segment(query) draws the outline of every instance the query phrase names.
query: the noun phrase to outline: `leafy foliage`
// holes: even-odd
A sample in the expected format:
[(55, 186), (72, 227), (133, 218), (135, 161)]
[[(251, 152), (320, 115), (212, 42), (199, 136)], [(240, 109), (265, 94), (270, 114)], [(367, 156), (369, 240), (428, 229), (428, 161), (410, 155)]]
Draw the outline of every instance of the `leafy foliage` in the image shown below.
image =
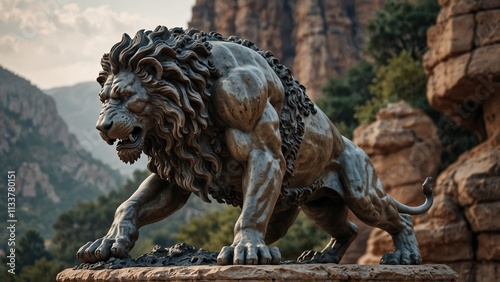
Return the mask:
[(72, 264), (78, 264), (75, 254), (79, 247), (88, 241), (102, 237), (107, 231), (112, 222), (116, 208), (131, 195), (144, 179), (148, 176), (148, 172), (144, 171), (135, 171), (133, 179), (127, 181), (125, 185), (118, 190), (111, 191), (107, 196), (99, 196), (94, 202), (82, 202), (76, 207), (60, 215), (53, 227), (56, 233), (53, 239), (53, 246), (52, 250), (57, 258), (65, 262)]
[(420, 0), (413, 4), (409, 2), (391, 0), (385, 5), (383, 10), (375, 12), (372, 19), (368, 21), (366, 28), (368, 36), (364, 50), (371, 63), (363, 61), (349, 71), (343, 79), (331, 79), (323, 90), (323, 95), (317, 103), (337, 126), (344, 135), (351, 137), (352, 130), (361, 123), (368, 123), (374, 121), (378, 111), (389, 103), (404, 99), (413, 106), (422, 110), (431, 117), (438, 128), (438, 133), (442, 146), (441, 164), (440, 170), (444, 169), (462, 153), (477, 144), (477, 138), (466, 130), (454, 125), (452, 121), (443, 114), (432, 109), (425, 96), (427, 79), (422, 66), (422, 57), (426, 49), (426, 31), (435, 21), (439, 8), (437, 1), (433, 0)]
[(413, 58), (407, 50), (394, 57), (390, 58), (387, 64), (379, 67), (369, 87), (371, 98), (365, 104), (356, 106), (355, 118), (361, 123), (368, 123), (374, 121), (378, 111), (389, 103), (401, 100), (409, 101), (415, 107), (429, 111), (430, 107), (425, 96), (425, 92), (427, 79), (420, 61)]
[(51, 282), (55, 281), (56, 275), (66, 267), (57, 261), (53, 261), (49, 260), (44, 257), (44, 258), (38, 260), (32, 265), (28, 266), (24, 269), (20, 275), (20, 281), (27, 282), (37, 281), (38, 282)]
[(373, 65), (365, 61), (361, 61), (358, 65), (348, 70), (344, 79), (342, 80), (331, 78), (323, 89), (323, 96), (317, 102), (317, 104), (335, 124), (342, 134), (350, 138), (352, 137), (352, 131), (360, 124), (354, 117), (355, 111), (355, 107), (370, 98), (369, 89), (365, 86), (370, 83), (374, 76), (374, 72)]
[(390, 58), (398, 56), (403, 51), (408, 52), (412, 58), (417, 59), (421, 58), (427, 49), (426, 33), (429, 27), (435, 23), (436, 17), (440, 7), (436, 0), (419, 0), (414, 4), (404, 1), (389, 0), (385, 5), (383, 10), (374, 13), (373, 17), (367, 23), (366, 28), (368, 35), (368, 39), (366, 43), (365, 51), (370, 57), (374, 59), (377, 65), (385, 65)]
[[(173, 236), (179, 242), (184, 242), (192, 245), (196, 247), (218, 252), (224, 246), (232, 245), (234, 226), (242, 210), (228, 205), (224, 210), (207, 213), (205, 216), (191, 219), (186, 225), (181, 227), (179, 233)], [(305, 215), (301, 213), (288, 231), (285, 237), (273, 244), (279, 248), (282, 255), (282, 260), (295, 260), (304, 250), (314, 249), (318, 250), (323, 248), (327, 244), (328, 235), (313, 224), (311, 220), (307, 219)]]
[(180, 228), (179, 233), (174, 235), (175, 240), (179, 242), (184, 242), (192, 245), (198, 248), (202, 248), (211, 251), (219, 251), (224, 246), (232, 244), (233, 234), (233, 229), (236, 222), (241, 211), (241, 209), (230, 206), (226, 206), (224, 210), (220, 211), (210, 212), (201, 217), (193, 218), (185, 225)]
[(282, 256), (282, 260), (296, 260), (301, 253), (307, 250), (314, 250), (318, 251), (323, 249), (330, 239), (327, 233), (323, 231), (302, 213), (300, 213), (293, 225), (290, 228), (284, 237), (273, 244), (279, 248)]
[[(7, 272), (8, 268), (6, 268), (7, 264), (10, 260), (6, 257), (2, 257), (2, 267), (0, 267), (0, 281), (20, 281), (16, 278), (20, 277), (22, 281), (41, 281), (43, 280), (36, 279), (42, 277), (49, 277), (43, 271), (37, 275), (44, 274), (36, 278), (34, 278), (32, 278), (37, 276), (23, 276), (24, 273), (28, 273), (33, 270), (37, 262), (41, 260), (47, 261), (52, 259), (51, 253), (45, 248), (43, 239), (38, 231), (29, 229), (19, 240), (19, 243), (14, 246), (15, 252), (15, 275)], [(49, 281), (54, 281), (55, 275), (63, 268), (58, 267), (56, 273), (50, 278), (53, 280), (46, 280)], [(52, 264), (60, 266), (59, 264), (50, 262)], [(29, 279), (25, 277), (32, 277)]]
[(17, 265), (20, 272), (23, 268), (23, 267), (33, 265), (36, 260), (43, 258), (51, 260), (52, 256), (46, 249), (44, 245), (44, 240), (37, 231), (33, 230), (28, 230), (21, 238), (19, 242), (18, 254), (19, 254)]

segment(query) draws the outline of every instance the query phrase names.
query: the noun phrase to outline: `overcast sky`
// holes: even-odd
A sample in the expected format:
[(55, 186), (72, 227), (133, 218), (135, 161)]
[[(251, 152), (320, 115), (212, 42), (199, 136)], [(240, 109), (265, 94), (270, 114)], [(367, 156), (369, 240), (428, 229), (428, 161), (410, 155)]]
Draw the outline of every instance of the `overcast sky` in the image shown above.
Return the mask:
[(95, 80), (100, 69), (100, 59), (103, 53), (109, 52), (110, 48), (121, 39), (122, 33), (128, 33), (132, 37), (138, 29), (153, 29), (158, 25), (165, 25), (170, 28), (176, 26), (186, 27), (191, 17), (191, 8), (196, 0), (171, 0), (123, 1), (115, 0), (109, 1), (87, 0), (83, 1), (69, 0), (0, 0), (0, 65), (31, 81), (35, 85), (43, 89), (61, 86), (68, 86), (79, 82)]

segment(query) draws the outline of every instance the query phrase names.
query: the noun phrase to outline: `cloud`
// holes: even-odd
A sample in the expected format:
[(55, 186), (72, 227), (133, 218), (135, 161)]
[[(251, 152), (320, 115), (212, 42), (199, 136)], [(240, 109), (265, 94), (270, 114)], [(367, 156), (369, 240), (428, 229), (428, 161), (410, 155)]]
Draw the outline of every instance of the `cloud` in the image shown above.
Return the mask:
[[(108, 52), (112, 45), (120, 40), (122, 34), (126, 32), (132, 35), (138, 30), (144, 28), (150, 29), (163, 22), (168, 16), (165, 11), (169, 11), (174, 16), (179, 13), (176, 9), (172, 10), (166, 9), (155, 9), (147, 15), (140, 9), (123, 10), (122, 1), (110, 1), (108, 5), (99, 4), (89, 5), (82, 2), (76, 2), (57, 0), (40, 1), (28, 0), (0, 0), (0, 64), (28, 78), (43, 88), (66, 85), (94, 79), (100, 69), (99, 61), (103, 53)], [(190, 16), (190, 5), (183, 14)], [(182, 24), (186, 24), (189, 19), (186, 15)]]

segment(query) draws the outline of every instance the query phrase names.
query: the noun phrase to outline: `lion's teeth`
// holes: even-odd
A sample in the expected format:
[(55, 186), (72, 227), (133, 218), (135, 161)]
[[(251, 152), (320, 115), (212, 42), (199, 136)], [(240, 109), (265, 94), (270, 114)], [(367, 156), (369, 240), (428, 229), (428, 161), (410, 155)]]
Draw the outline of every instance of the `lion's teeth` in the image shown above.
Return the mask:
[(136, 141), (135, 140), (132, 134), (129, 135), (129, 140), (132, 142)]

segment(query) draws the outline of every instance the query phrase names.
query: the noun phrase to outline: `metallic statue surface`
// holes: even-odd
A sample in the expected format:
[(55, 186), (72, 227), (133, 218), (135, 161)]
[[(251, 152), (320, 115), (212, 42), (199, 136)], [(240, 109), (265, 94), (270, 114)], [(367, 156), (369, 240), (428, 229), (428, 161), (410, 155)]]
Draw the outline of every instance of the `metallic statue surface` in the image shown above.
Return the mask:
[(421, 258), (410, 215), (424, 213), (432, 204), (432, 191), (429, 178), (423, 185), (428, 200), (418, 208), (405, 206), (386, 194), (366, 153), (340, 134), (327, 116), (308, 99), (305, 89), (273, 55), (258, 48), (252, 42), (235, 37), (225, 38), (215, 32), (209, 34), (195, 30), (169, 29), (159, 26), (153, 31), (139, 31), (132, 40), (127, 34), (101, 60), (102, 69), (97, 80), (103, 86), (99, 94), (103, 106), (96, 126), (102, 138), (111, 145), (118, 141), (116, 148), (121, 161), (134, 163), (143, 151), (149, 158), (148, 168), (152, 173), (140, 186), (135, 193), (118, 208), (109, 231), (104, 237), (87, 243), (76, 254), (82, 262), (106, 261), (111, 257), (124, 258), (133, 247), (142, 226), (164, 219), (182, 207), (192, 193), (209, 202), (211, 197), (219, 202), (240, 206), (242, 211), (235, 225), (233, 244), (222, 248), (217, 259), (218, 265), (239, 264), (279, 264), (281, 256), (277, 248), (268, 246), (284, 236), (300, 211), (331, 236), (331, 242), (320, 252), (306, 251), (297, 260), (305, 262), (338, 263), (358, 232), (357, 227), (346, 219), (348, 208), (363, 222), (385, 230), (392, 235), (396, 250), (383, 256), (381, 264), (420, 264)]

